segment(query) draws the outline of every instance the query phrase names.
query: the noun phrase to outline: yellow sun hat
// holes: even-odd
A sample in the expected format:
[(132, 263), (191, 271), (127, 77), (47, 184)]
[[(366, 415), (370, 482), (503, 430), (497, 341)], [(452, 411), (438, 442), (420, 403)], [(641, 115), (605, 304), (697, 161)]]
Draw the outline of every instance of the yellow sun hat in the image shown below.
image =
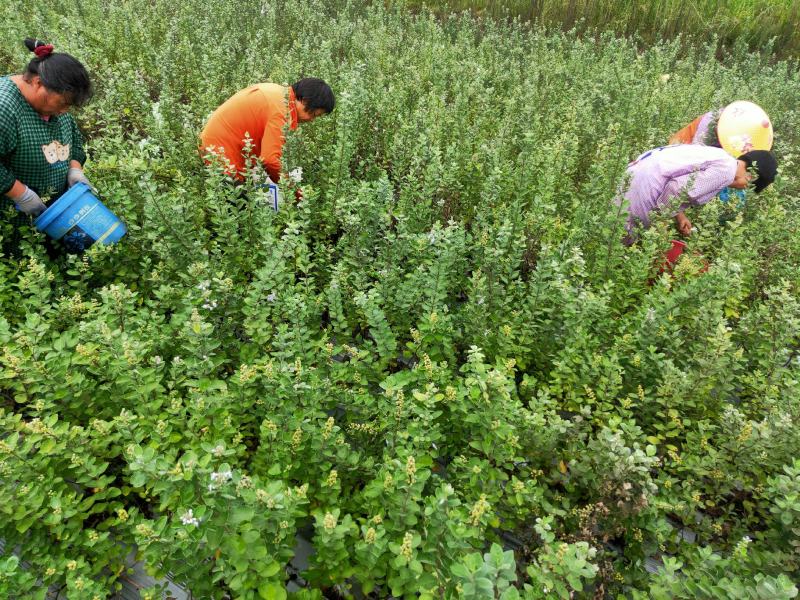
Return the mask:
[(717, 126), (717, 135), (722, 148), (730, 154), (737, 157), (752, 150), (770, 150), (773, 144), (773, 130), (771, 121), (765, 111), (757, 105), (748, 101), (736, 101), (725, 107), (719, 118)]

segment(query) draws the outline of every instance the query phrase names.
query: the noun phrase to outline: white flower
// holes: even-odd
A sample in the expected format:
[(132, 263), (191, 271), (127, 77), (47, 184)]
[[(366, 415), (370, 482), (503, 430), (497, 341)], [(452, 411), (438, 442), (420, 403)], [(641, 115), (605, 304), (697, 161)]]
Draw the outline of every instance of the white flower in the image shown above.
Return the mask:
[(288, 172), (288, 176), (291, 180), (298, 184), (302, 181), (302, 177), (303, 173), (302, 167), (298, 167)]
[(193, 516), (193, 509), (188, 509), (186, 513), (183, 514), (180, 518), (182, 524), (188, 526), (188, 525), (199, 526), (199, 519)]
[(207, 301), (207, 302), (203, 304), (203, 308), (208, 310), (212, 310), (216, 308), (219, 304), (215, 301)]
[(212, 454), (217, 457), (219, 457), (223, 455), (225, 451), (225, 446), (221, 444), (218, 444), (217, 446), (212, 449)]
[(163, 360), (161, 356), (160, 356), (157, 355), (152, 358), (153, 364), (156, 366), (160, 366), (162, 363), (163, 365)]
[(224, 483), (232, 478), (232, 473), (229, 469), (228, 471), (212, 472), (210, 476), (212, 483)]
[(164, 121), (163, 116), (160, 110), (160, 102), (154, 102), (152, 106), (151, 113), (155, 122), (158, 126), (162, 126)]
[[(153, 141), (149, 138), (142, 138), (137, 144), (140, 149), (145, 150), (153, 146)], [(159, 125), (162, 123), (158, 123)]]
[(230, 470), (226, 470), (228, 471), (212, 472), (210, 476), (211, 481), (208, 486), (209, 491), (213, 491), (214, 489), (223, 485), (232, 478), (232, 474)]
[(198, 289), (204, 292), (208, 290), (210, 287), (210, 282), (208, 281), (202, 281), (201, 283), (197, 285), (197, 289)]
[(271, 293), (266, 297), (267, 301), (271, 303), (275, 302), (275, 301), (277, 297), (275, 293), (273, 293), (275, 292)]
[(671, 74), (662, 74), (659, 79), (661, 83), (666, 83), (670, 80), (671, 76)]

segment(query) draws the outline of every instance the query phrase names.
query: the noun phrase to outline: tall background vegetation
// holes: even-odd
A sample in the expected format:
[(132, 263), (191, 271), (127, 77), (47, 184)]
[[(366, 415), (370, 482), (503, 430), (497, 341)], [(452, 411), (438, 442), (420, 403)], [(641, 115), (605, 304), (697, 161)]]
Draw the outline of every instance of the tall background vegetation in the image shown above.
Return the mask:
[[(793, 598), (800, 555), (800, 372), (800, 199), (797, 172), (800, 84), (796, 62), (750, 52), (746, 44), (685, 45), (680, 38), (644, 45), (608, 33), (586, 36), (517, 23), (350, 2), (59, 1), (38, 4), (9, 0), (0, 7), (0, 68), (18, 73), (25, 65), (24, 36), (44, 38), (85, 61), (98, 88), (94, 101), (76, 115), (89, 141), (88, 177), (131, 231), (122, 244), (50, 260), (38, 234), (27, 229), (14, 248), (8, 223), (0, 220), (0, 425), (0, 591), (8, 598), (42, 598), (48, 586), (76, 599), (109, 597), (126, 574), (126, 558), (133, 549), (155, 575), (170, 574), (200, 598), (283, 598), (288, 577), (304, 586), (298, 598), (354, 593), (413, 598)], [(658, 273), (657, 261), (673, 234), (663, 218), (631, 249), (621, 245), (623, 219), (612, 202), (629, 161), (701, 113), (738, 99), (760, 103), (773, 118), (782, 173), (776, 184), (740, 209), (715, 201), (690, 215), (698, 230), (672, 276)], [(290, 135), (285, 154), (287, 168), (303, 167), (305, 201), (271, 212), (257, 190), (236, 187), (198, 158), (197, 134), (210, 112), (236, 90), (257, 81), (291, 82), (304, 74), (325, 78), (337, 92), (337, 110)], [(290, 568), (299, 534), (315, 549), (308, 567)]]
[(713, 38), (723, 49), (742, 44), (757, 52), (765, 51), (784, 57), (797, 57), (800, 50), (795, 32), (800, 24), (800, 4), (785, 0), (771, 0), (755, 2), (748, 0), (663, 0), (659, 1), (639, 0), (534, 0), (530, 1), (510, 0), (399, 0), (412, 11), (424, 8), (443, 14), (459, 11), (469, 11), (477, 16), (504, 19), (518, 19), (560, 29), (592, 34), (601, 31), (613, 31), (619, 35), (629, 36), (644, 44), (681, 36), (685, 43), (707, 42)]

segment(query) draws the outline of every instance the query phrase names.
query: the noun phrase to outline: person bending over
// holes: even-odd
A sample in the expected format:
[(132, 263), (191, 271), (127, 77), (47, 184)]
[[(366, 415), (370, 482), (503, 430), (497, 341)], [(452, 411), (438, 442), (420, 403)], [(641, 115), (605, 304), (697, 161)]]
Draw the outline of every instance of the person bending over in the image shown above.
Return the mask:
[(678, 231), (685, 236), (691, 232), (692, 224), (683, 212), (690, 206), (702, 206), (727, 187), (738, 189), (753, 188), (757, 194), (773, 182), (777, 172), (777, 161), (770, 151), (754, 150), (735, 158), (720, 148), (700, 145), (673, 145), (649, 150), (630, 163), (627, 169), (630, 178), (628, 188), (615, 201), (620, 204), (623, 198), (628, 201), (628, 211), (626, 244), (630, 245), (636, 241), (636, 227), (649, 227), (652, 213), (669, 209), (677, 199), (684, 198), (684, 202), (675, 209), (674, 217)]
[(258, 158), (272, 181), (276, 183), (280, 180), (281, 158), (284, 142), (284, 126), (294, 130), (299, 124), (310, 122), (320, 116), (331, 113), (336, 105), (334, 95), (328, 84), (318, 78), (304, 78), (288, 87), (272, 83), (259, 83), (241, 90), (228, 99), (213, 112), (201, 133), (201, 152), (206, 159), (213, 156), (222, 158), (228, 174), (241, 181), (247, 176), (245, 150), (249, 139), (250, 153)]

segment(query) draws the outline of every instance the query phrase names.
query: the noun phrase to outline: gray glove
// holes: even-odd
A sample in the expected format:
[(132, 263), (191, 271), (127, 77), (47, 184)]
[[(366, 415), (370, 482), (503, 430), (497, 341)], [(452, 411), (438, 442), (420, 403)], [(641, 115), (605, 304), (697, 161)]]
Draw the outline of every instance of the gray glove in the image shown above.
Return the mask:
[(13, 199), (18, 210), (24, 213), (35, 217), (45, 211), (47, 207), (36, 192), (27, 186), (23, 194)]
[(75, 167), (70, 167), (68, 170), (67, 177), (68, 187), (72, 187), (74, 185), (79, 182), (83, 183), (94, 189), (92, 185), (85, 175), (83, 169)]

